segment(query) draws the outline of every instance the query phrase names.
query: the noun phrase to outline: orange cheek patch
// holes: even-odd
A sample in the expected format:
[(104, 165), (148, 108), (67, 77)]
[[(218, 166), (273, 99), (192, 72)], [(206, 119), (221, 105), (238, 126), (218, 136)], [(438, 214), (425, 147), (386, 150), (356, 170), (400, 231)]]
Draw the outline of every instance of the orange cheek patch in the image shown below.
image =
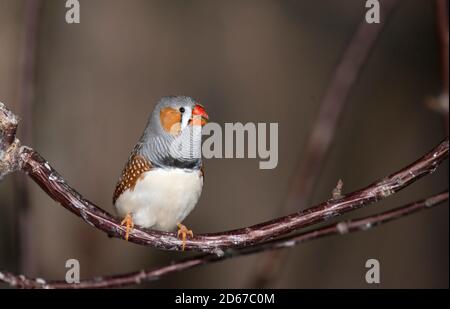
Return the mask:
[(162, 128), (168, 133), (175, 135), (179, 134), (179, 133), (181, 129), (181, 113), (173, 108), (167, 107), (160, 110), (160, 120)]

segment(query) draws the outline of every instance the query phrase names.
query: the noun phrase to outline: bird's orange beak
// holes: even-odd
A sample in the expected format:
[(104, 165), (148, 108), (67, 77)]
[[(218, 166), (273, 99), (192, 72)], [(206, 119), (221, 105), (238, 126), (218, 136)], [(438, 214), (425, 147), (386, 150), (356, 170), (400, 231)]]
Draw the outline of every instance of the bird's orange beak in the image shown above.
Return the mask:
[(203, 126), (208, 122), (209, 118), (208, 113), (207, 115), (206, 111), (202, 105), (199, 104), (195, 105), (193, 110), (192, 111), (191, 125), (199, 125)]

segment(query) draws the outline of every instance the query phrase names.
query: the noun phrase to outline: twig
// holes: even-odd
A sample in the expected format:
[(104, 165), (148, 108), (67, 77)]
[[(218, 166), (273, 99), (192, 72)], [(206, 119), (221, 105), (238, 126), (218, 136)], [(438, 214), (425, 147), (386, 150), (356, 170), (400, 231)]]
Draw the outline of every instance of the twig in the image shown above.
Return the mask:
[(332, 190), (332, 198), (335, 199), (339, 199), (343, 197), (342, 193), (344, 182), (340, 179), (337, 183), (336, 187)]
[(288, 212), (304, 209), (308, 205), (308, 201), (315, 187), (321, 171), (321, 168), (330, 148), (335, 133), (339, 118), (345, 103), (354, 85), (355, 84), (375, 42), (386, 23), (386, 19), (397, 1), (395, 0), (384, 1), (380, 7), (382, 11), (383, 22), (376, 24), (369, 24), (363, 19), (344, 52), (336, 68), (323, 98), (319, 112), (306, 145), (303, 157), (295, 173), (290, 192), (283, 211)]
[(396, 220), (413, 213), (433, 207), (448, 200), (449, 194), (447, 191), (393, 210), (355, 220), (346, 221), (335, 224), (328, 225), (324, 227), (299, 234), (285, 237), (254, 246), (237, 249), (229, 252), (225, 256), (207, 255), (203, 255), (186, 259), (163, 267), (118, 275), (100, 277), (84, 280), (77, 284), (72, 284), (61, 281), (46, 281), (42, 279), (31, 279), (21, 275), (17, 276), (8, 272), (0, 272), (0, 280), (14, 287), (27, 288), (108, 288), (139, 284), (146, 281), (150, 281), (159, 279), (163, 276), (202, 265), (216, 262), (231, 258), (247, 255), (269, 250), (276, 250), (284, 248), (290, 248), (304, 242), (332, 235), (345, 234), (360, 231), (365, 231), (369, 229), (391, 221)]
[[(349, 194), (338, 200), (329, 200), (307, 210), (248, 227), (220, 233), (197, 235), (186, 241), (186, 250), (207, 252), (222, 255), (225, 249), (254, 245), (287, 234), (304, 227), (342, 214), (376, 202), (393, 194), (435, 170), (440, 163), (448, 157), (449, 143), (448, 137), (431, 151), (413, 163), (397, 172), (362, 189)], [(105, 232), (112, 237), (125, 238), (125, 227), (121, 225), (119, 220), (83, 197), (66, 183), (62, 176), (53, 169), (47, 161), (31, 148), (23, 146), (12, 159), (18, 160), (14, 164), (31, 177), (53, 200), (83, 219), (88, 224)], [(166, 250), (180, 250), (182, 243), (174, 233), (156, 231), (136, 227), (130, 232), (129, 241), (137, 244), (144, 245)], [(0, 117), (6, 113), (0, 111)], [(4, 118), (0, 122), (8, 122)]]

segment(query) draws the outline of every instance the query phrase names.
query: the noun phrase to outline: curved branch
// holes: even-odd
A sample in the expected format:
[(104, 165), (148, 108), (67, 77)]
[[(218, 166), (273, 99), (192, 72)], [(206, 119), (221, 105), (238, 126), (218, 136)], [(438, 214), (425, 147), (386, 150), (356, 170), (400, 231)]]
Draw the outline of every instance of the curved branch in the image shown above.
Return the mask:
[[(447, 138), (430, 152), (412, 164), (393, 174), (370, 185), (365, 188), (347, 195), (338, 200), (330, 200), (302, 212), (282, 217), (253, 226), (220, 233), (197, 235), (186, 241), (186, 250), (193, 250), (219, 254), (223, 254), (223, 249), (252, 245), (266, 241), (275, 237), (287, 234), (298, 229), (365, 206), (387, 197), (404, 188), (424, 176), (434, 171), (443, 160), (448, 157), (449, 142)], [(51, 197), (64, 207), (80, 217), (89, 224), (105, 232), (114, 237), (124, 238), (125, 232), (125, 227), (120, 225), (120, 221), (84, 198), (67, 184), (61, 176), (36, 152), (29, 148), (23, 148), (20, 156), (22, 169)], [(181, 242), (174, 233), (161, 232), (139, 228), (135, 228), (131, 232), (129, 238), (131, 242), (167, 250), (181, 250)]]
[(147, 281), (157, 280), (163, 276), (202, 265), (220, 261), (227, 259), (256, 253), (271, 250), (276, 250), (284, 248), (289, 248), (304, 242), (332, 235), (350, 233), (360, 231), (365, 231), (371, 228), (435, 206), (448, 200), (449, 195), (448, 191), (414, 202), (402, 207), (378, 214), (354, 220), (329, 225), (321, 228), (295, 235), (289, 236), (254, 246), (237, 249), (223, 256), (209, 255), (203, 255), (186, 259), (160, 268), (140, 271), (131, 273), (95, 278), (84, 280), (77, 284), (70, 284), (63, 281), (46, 281), (42, 279), (31, 279), (21, 275), (17, 276), (8, 272), (0, 272), (0, 280), (12, 286), (24, 288), (110, 288), (138, 284)]
[[(223, 255), (225, 249), (254, 245), (292, 232), (296, 230), (328, 219), (373, 203), (389, 196), (402, 189), (426, 175), (433, 172), (441, 162), (448, 157), (449, 143), (448, 137), (427, 154), (401, 170), (362, 189), (346, 195), (342, 199), (329, 200), (307, 210), (248, 227), (220, 233), (197, 235), (186, 241), (186, 250), (214, 253), (218, 255)], [(125, 238), (125, 227), (121, 225), (119, 220), (83, 197), (66, 183), (62, 176), (53, 169), (48, 162), (32, 149), (27, 147), (21, 147), (16, 157), (19, 161), (16, 165), (36, 182), (48, 195), (62, 206), (79, 216), (90, 225), (105, 232), (112, 237)], [(172, 233), (150, 230), (136, 227), (130, 232), (129, 241), (137, 244), (144, 245), (166, 250), (181, 250), (183, 242)]]

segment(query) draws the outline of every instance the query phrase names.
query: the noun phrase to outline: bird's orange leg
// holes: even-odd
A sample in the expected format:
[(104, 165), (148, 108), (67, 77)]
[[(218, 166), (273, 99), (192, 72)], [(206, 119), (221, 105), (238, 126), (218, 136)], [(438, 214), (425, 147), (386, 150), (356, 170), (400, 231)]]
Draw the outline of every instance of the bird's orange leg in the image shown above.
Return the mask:
[(129, 235), (129, 233), (134, 227), (134, 223), (132, 217), (130, 213), (128, 213), (123, 220), (122, 219), (121, 225), (125, 225), (126, 227), (126, 231), (125, 238), (128, 242)]
[(191, 229), (190, 231), (187, 227), (180, 223), (177, 224), (178, 229), (177, 236), (179, 239), (181, 234), (182, 244), (182, 250), (183, 252), (185, 248), (185, 244), (187, 236), (193, 237), (193, 233)]

